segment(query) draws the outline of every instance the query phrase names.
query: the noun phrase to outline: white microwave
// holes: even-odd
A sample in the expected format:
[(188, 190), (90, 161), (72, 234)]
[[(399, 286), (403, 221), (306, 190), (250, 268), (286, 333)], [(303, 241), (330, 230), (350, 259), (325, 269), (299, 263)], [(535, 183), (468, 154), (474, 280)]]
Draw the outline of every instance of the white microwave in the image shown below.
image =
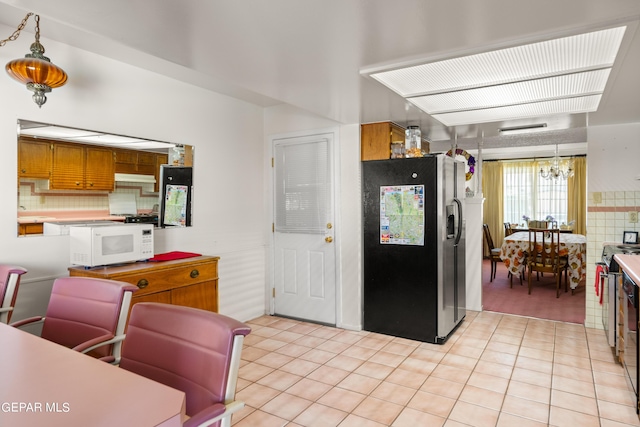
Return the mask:
[(71, 264), (90, 267), (130, 262), (149, 259), (154, 256), (153, 239), (154, 224), (122, 224), (120, 225), (97, 225), (73, 226), (69, 228), (70, 244), (70, 260)]

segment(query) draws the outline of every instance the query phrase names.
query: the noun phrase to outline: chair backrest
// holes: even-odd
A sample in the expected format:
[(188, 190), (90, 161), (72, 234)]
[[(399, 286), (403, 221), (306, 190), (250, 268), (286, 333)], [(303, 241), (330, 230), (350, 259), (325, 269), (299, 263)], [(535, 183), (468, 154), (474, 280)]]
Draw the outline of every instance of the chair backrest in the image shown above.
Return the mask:
[(194, 308), (160, 303), (137, 303), (132, 310), (122, 354), (120, 367), (182, 391), (186, 393), (186, 414), (192, 416), (212, 405), (232, 401), (234, 397), (243, 339), (252, 330), (247, 325), (224, 315)]
[(513, 230), (510, 223), (506, 222), (504, 224), (504, 228), (505, 236), (509, 236), (509, 235), (513, 234)]
[(495, 248), (491, 235), (488, 224), (483, 224), (483, 229), (485, 240), (488, 246), (489, 251), (490, 251)]
[[(105, 279), (85, 277), (63, 277), (55, 280), (45, 317), (41, 337), (71, 348), (106, 334), (115, 336), (123, 334), (129, 309), (132, 293), (136, 291), (137, 287), (128, 283)], [(113, 355), (118, 359), (121, 351), (121, 342), (96, 348), (93, 352), (98, 356), (103, 357)]]
[(559, 256), (560, 234), (559, 229), (533, 229), (529, 228), (529, 241), (528, 258), (531, 266), (537, 269), (551, 269), (559, 264)]
[(10, 320), (17, 296), (21, 277), (27, 270), (21, 267), (9, 265), (0, 265), (0, 322), (8, 324)]

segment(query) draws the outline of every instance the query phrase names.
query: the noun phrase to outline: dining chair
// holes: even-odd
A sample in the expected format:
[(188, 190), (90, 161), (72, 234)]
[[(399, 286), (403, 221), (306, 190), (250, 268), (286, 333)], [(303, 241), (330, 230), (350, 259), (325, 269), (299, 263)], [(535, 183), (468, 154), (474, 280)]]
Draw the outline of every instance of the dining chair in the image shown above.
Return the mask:
[(126, 322), (133, 292), (137, 291), (137, 286), (113, 280), (85, 277), (64, 277), (55, 279), (45, 316), (35, 316), (10, 324), (16, 327), (42, 322), (41, 337), (112, 364), (119, 364)]
[(15, 303), (17, 296), (21, 278), (23, 274), (27, 273), (27, 270), (22, 267), (2, 264), (0, 267), (0, 323), (8, 324), (10, 322)]
[(512, 226), (510, 223), (506, 222), (504, 224), (504, 228), (505, 236), (508, 236), (514, 233), (513, 232)]
[(495, 247), (490, 231), (488, 224), (483, 224), (483, 229), (485, 241), (488, 247), (489, 253), (489, 258), (491, 262), (490, 281), (491, 283), (495, 277), (497, 269), (497, 263), (502, 261), (500, 255), (501, 249)]
[(244, 407), (244, 402), (235, 401), (236, 386), (244, 337), (250, 333), (250, 327), (234, 319), (214, 312), (183, 306), (160, 303), (142, 302), (133, 306), (119, 367), (185, 392), (186, 398), (186, 414), (190, 417), (182, 426), (187, 427), (217, 425), (229, 427), (232, 414)]
[(565, 257), (560, 256), (560, 233), (558, 229), (553, 229), (542, 228), (538, 229), (530, 229), (529, 232), (528, 262), (527, 260), (528, 274), (528, 294), (531, 294), (532, 284), (531, 277), (533, 272), (540, 273), (548, 272), (554, 274), (556, 281), (556, 297), (558, 298), (560, 293), (561, 275), (564, 270), (565, 274), (565, 293), (567, 290), (567, 281), (568, 283), (567, 271), (568, 265)]

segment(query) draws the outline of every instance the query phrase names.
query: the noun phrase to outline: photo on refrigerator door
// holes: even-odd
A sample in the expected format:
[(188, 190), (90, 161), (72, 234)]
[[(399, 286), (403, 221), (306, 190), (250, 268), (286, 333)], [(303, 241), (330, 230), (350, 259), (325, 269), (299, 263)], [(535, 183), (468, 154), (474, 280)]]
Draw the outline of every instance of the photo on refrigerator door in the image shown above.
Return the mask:
[(424, 185), (392, 185), (380, 187), (380, 244), (386, 244), (403, 245), (424, 246)]

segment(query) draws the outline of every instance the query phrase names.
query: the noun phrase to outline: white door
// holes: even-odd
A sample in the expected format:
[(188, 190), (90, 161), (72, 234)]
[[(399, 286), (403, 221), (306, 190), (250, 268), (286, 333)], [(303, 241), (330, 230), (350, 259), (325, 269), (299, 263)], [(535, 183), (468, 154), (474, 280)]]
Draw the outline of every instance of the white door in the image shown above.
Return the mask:
[(335, 325), (336, 321), (336, 285), (334, 229), (333, 186), (333, 133), (322, 134), (273, 140), (274, 164), (274, 284), (273, 305), (275, 314), (294, 318)]

